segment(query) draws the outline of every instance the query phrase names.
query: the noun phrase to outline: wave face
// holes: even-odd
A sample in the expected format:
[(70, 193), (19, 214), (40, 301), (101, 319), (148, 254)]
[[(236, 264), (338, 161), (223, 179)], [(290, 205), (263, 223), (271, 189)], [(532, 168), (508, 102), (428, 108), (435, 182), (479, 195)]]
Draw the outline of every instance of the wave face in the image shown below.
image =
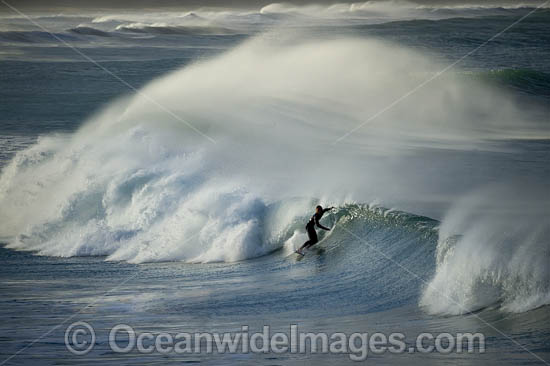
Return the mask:
[[(379, 229), (378, 242), (411, 259), (410, 266), (434, 276), (422, 295), (421, 304), (434, 313), (462, 313), (502, 301), (505, 310), (522, 311), (547, 303), (549, 277), (542, 254), (548, 247), (547, 214), (542, 210), (537, 220), (517, 221), (524, 212), (520, 201), (512, 200), (513, 218), (479, 214), (476, 204), (461, 209), (454, 198), (496, 177), (505, 183), (519, 171), (501, 164), (508, 160), (502, 141), (548, 137), (546, 123), (534, 120), (506, 94), (478, 80), (451, 76), (435, 80), (374, 119), (369, 119), (442, 67), (419, 53), (384, 42), (346, 38), (322, 40), (270, 32), (209, 61), (198, 62), (154, 81), (133, 96), (115, 101), (74, 134), (42, 136), (34, 146), (19, 152), (3, 170), (0, 179), (0, 233), (10, 248), (54, 256), (103, 255), (108, 259), (137, 263), (161, 261), (209, 262), (232, 262), (263, 256), (279, 249), (289, 250), (304, 242), (303, 224), (317, 202), (345, 207), (345, 203), (359, 203), (337, 222), (349, 231)], [(415, 253), (410, 240), (402, 236), (408, 224), (428, 221), (415, 215), (403, 221), (368, 221), (360, 204), (378, 199), (389, 206), (421, 208), (438, 203), (444, 208), (454, 207), (442, 222), (439, 243), (434, 238), (435, 223), (430, 223), (421, 252)], [(340, 231), (331, 236), (328, 243), (352, 241), (357, 247), (359, 242)], [(487, 155), (486, 170), (478, 175), (468, 169), (474, 161), (480, 165)], [(511, 235), (502, 231), (514, 222), (522, 222)], [(537, 195), (523, 202), (548, 202), (546, 196)], [(512, 196), (519, 198), (517, 182), (510, 180)], [(493, 197), (488, 202), (494, 205), (501, 197)], [(381, 217), (393, 215), (384, 210)]]

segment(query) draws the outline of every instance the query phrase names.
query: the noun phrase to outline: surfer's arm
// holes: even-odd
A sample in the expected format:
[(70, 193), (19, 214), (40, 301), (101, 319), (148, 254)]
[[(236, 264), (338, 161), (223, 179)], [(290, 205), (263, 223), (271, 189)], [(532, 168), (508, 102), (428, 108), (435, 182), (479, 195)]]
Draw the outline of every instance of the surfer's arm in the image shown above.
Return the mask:
[(333, 209), (335, 208), (333, 207), (328, 207), (330, 208), (326, 208), (322, 211), (325, 212), (327, 212), (332, 210)]
[(329, 231), (330, 231), (330, 228), (328, 228), (324, 226), (319, 223), (318, 222), (317, 226), (322, 229)]
[(315, 220), (317, 226), (322, 229), (329, 231), (330, 231), (330, 228), (328, 228), (324, 226), (321, 224), (320, 223), (318, 219)]

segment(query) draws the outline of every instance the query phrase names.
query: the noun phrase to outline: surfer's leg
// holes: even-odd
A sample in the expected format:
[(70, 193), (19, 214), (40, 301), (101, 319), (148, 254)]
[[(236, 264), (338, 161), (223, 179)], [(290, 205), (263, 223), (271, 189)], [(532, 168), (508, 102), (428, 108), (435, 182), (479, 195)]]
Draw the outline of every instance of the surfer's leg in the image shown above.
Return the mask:
[(317, 238), (316, 240), (311, 240), (305, 243), (304, 245), (306, 249), (314, 245), (318, 242)]
[(299, 248), (299, 252), (300, 251), (305, 248), (307, 248), (311, 246), (317, 242), (318, 241), (310, 238), (311, 239), (307, 241)]
[(316, 233), (315, 229), (309, 229), (311, 230), (307, 230), (309, 238), (309, 239), (303, 246), (304, 248), (308, 248), (316, 244), (318, 241), (317, 233)]
[(298, 250), (300, 252), (302, 252), (302, 250), (308, 247), (310, 242), (312, 241), (310, 240), (306, 241)]
[(299, 249), (299, 251), (303, 251), (301, 250), (311, 246), (318, 242), (318, 241), (317, 235), (315, 229), (312, 229), (306, 228), (307, 230), (306, 229), (309, 239), (309, 240), (304, 243)]

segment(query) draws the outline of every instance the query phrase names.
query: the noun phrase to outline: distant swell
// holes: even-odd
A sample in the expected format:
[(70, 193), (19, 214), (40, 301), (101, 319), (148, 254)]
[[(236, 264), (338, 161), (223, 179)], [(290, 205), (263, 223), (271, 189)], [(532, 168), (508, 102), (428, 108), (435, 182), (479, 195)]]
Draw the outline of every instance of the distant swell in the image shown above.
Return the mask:
[(0, 41), (7, 42), (35, 43), (47, 41), (48, 42), (59, 42), (58, 38), (67, 41), (75, 40), (75, 37), (65, 33), (51, 33), (44, 31), (4, 31), (0, 33)]
[(108, 32), (106, 32), (92, 27), (80, 26), (78, 27), (72, 28), (68, 31), (70, 31), (74, 33), (84, 35), (88, 35), (104, 37), (109, 37), (112, 35)]
[(153, 34), (174, 35), (219, 35), (234, 34), (235, 32), (227, 28), (218, 27), (198, 26), (155, 25), (151, 25), (139, 23), (132, 23), (125, 25), (120, 25), (116, 27), (116, 31), (122, 32), (143, 33)]

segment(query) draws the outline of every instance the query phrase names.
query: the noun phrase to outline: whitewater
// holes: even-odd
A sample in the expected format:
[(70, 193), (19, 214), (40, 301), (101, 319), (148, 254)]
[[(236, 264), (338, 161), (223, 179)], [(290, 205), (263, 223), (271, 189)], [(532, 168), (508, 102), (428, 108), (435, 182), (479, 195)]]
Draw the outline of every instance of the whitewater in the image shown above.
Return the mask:
[[(169, 49), (177, 36), (217, 45), (221, 41), (201, 37), (228, 37), (227, 47), (155, 75), (128, 94), (119, 94), (92, 111), (73, 130), (45, 131), (8, 154), (0, 175), (0, 235), (6, 260), (4, 290), (24, 295), (23, 283), (31, 279), (18, 274), (14, 263), (35, 265), (42, 278), (44, 299), (64, 288), (84, 292), (81, 298), (70, 298), (62, 309), (99, 297), (100, 284), (85, 286), (78, 268), (90, 268), (96, 281), (110, 283), (135, 270), (140, 278), (91, 313), (105, 323), (113, 311), (147, 328), (158, 321), (167, 325), (178, 314), (195, 328), (206, 321), (225, 329), (244, 319), (258, 325), (263, 316), (281, 324), (302, 317), (308, 326), (319, 326), (307, 308), (328, 319), (329, 328), (348, 327), (362, 317), (389, 329), (400, 323), (410, 330), (418, 330), (415, 321), (429, 328), (466, 327), (479, 316), (490, 321), (508, 320), (520, 333), (533, 326), (538, 336), (529, 339), (530, 348), (549, 334), (550, 275), (549, 258), (550, 221), (547, 161), (550, 157), (547, 100), (550, 78), (544, 71), (455, 68), (432, 78), (449, 64), (439, 55), (444, 47), (426, 50), (388, 37), (356, 35), (346, 29), (328, 32), (312, 14), (318, 14), (319, 8), (272, 5), (255, 14), (217, 14), (196, 12), (171, 19), (170, 24), (158, 23), (164, 16), (94, 16), (76, 28), (66, 24), (66, 37), (116, 37), (116, 42), (126, 42), (125, 37), (159, 37)], [(322, 220), (334, 228), (302, 262), (290, 254), (307, 239), (304, 226), (317, 203), (337, 208)], [(524, 9), (495, 9), (441, 9), (425, 17), (450, 28), (476, 24), (476, 18), (454, 20), (456, 14), (488, 13), (499, 26), (501, 18)], [(429, 32), (431, 24), (405, 18), (403, 8), (386, 5), (393, 10), (369, 25), (368, 32), (377, 32), (391, 16), (393, 28), (408, 27), (419, 32)], [(342, 28), (349, 14), (337, 7), (320, 12)], [(352, 27), (375, 11), (380, 17), (385, 8), (355, 8)], [(258, 18), (288, 25), (308, 19), (310, 27), (258, 27)], [(52, 277), (43, 269), (56, 263), (68, 271)], [(141, 74), (155, 66), (154, 62), (136, 66)], [(497, 331), (494, 347), (499, 351), (504, 338)], [(426, 10), (415, 7), (417, 16)]]

